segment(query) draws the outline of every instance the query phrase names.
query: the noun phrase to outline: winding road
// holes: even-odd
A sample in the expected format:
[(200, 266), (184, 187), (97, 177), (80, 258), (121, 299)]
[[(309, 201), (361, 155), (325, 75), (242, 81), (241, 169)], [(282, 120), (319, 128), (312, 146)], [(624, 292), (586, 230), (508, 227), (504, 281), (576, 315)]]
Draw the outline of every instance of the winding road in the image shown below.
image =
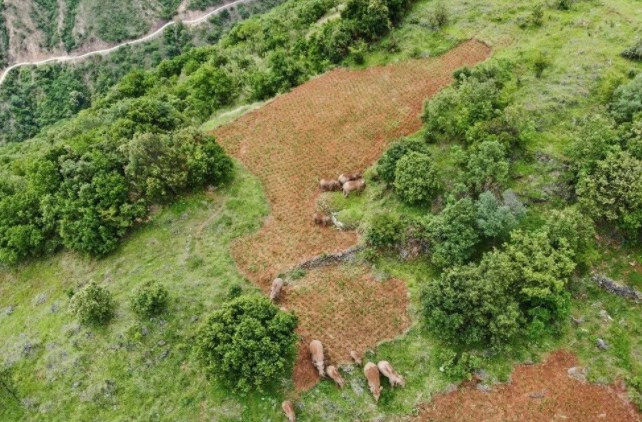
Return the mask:
[(81, 55), (66, 55), (54, 57), (39, 61), (16, 63), (6, 68), (0, 76), (0, 86), (4, 82), (9, 73), (14, 69), (25, 66), (37, 66), (52, 63), (57, 63), (77, 61), (96, 55), (106, 55), (116, 51), (120, 48), (126, 46), (139, 44), (155, 38), (162, 34), (165, 29), (180, 22), (188, 26), (194, 26), (202, 23), (212, 16), (238, 4), (250, 2), (255, 0), (235, 0), (206, 13), (200, 17), (189, 20), (173, 20), (168, 22), (155, 31), (136, 39), (124, 42), (109, 48), (92, 51)]

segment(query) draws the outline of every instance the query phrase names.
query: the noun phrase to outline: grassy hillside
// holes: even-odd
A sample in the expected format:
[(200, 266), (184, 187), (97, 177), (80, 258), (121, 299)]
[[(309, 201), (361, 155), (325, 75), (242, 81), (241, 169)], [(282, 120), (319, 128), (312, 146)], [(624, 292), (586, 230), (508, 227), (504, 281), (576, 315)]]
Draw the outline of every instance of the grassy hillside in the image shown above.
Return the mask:
[[(557, 328), (535, 337), (514, 339), (501, 353), (483, 349), (475, 366), (460, 365), (450, 347), (422, 328), (421, 292), (440, 272), (425, 255), (413, 260), (401, 260), (399, 251), (368, 251), (361, 257), (382, 280), (391, 277), (402, 279), (408, 287), (413, 328), (404, 337), (385, 343), (366, 355), (368, 360), (388, 359), (407, 380), (406, 388), (391, 389), (385, 381), (380, 403), (375, 406), (359, 368), (347, 367), (344, 374), (349, 384), (341, 391), (328, 380), (297, 397), (289, 380), (283, 379), (280, 390), (242, 397), (207, 379), (192, 355), (192, 337), (204, 314), (220, 307), (229, 297), (231, 287), (238, 284), (245, 293), (255, 290), (237, 271), (228, 249), (232, 239), (257, 231), (269, 210), (260, 183), (240, 167), (234, 181), (222, 188), (189, 196), (152, 213), (150, 223), (125, 238), (120, 248), (103, 258), (88, 258), (64, 251), (0, 272), (0, 360), (8, 370), (0, 373), (0, 420), (126, 420), (282, 420), (280, 403), (284, 396), (296, 398), (300, 421), (395, 420), (417, 414), (418, 406), (470, 376), (470, 369), (485, 370), (485, 384), (508, 381), (515, 362), (537, 362), (548, 352), (562, 347), (578, 354), (590, 381), (605, 385), (621, 378), (627, 384), (630, 396), (640, 405), (642, 378), (642, 315), (638, 304), (603, 292), (590, 279), (590, 268), (628, 285), (642, 290), (642, 249), (638, 238), (626, 241), (612, 225), (597, 221), (598, 240), (588, 268), (579, 268), (568, 284), (570, 314)], [(511, 64), (510, 106), (525, 124), (524, 146), (510, 155), (509, 186), (528, 210), (519, 227), (528, 231), (540, 227), (550, 211), (576, 202), (569, 147), (577, 139), (583, 118), (594, 113), (603, 113), (617, 86), (627, 83), (642, 70), (642, 63), (622, 58), (619, 53), (636, 42), (642, 11), (637, 0), (542, 2), (541, 15), (531, 2), (454, 0), (442, 3), (420, 0), (397, 29), (372, 46), (354, 45), (343, 64), (360, 68), (438, 54), (473, 36), (494, 46), (494, 63), (504, 60)], [(430, 207), (405, 204), (372, 168), (366, 174), (369, 186), (363, 195), (345, 200), (338, 194), (331, 195), (332, 210), (350, 218), (362, 234), (367, 234), (375, 215), (386, 212), (413, 218), (432, 214)], [(97, 329), (81, 327), (68, 313), (69, 293), (94, 280), (112, 292), (117, 302), (117, 316), (110, 325)], [(169, 310), (159, 318), (140, 321), (130, 309), (129, 300), (133, 288), (152, 278), (161, 282), (170, 292)], [(461, 174), (458, 159), (462, 148), (449, 140), (426, 145), (447, 187)], [(48, 144), (45, 139), (3, 149), (3, 167), (7, 175), (21, 156)], [(250, 109), (229, 104), (217, 110), (205, 127), (213, 128)], [(596, 348), (598, 338), (609, 343), (606, 351)], [(426, 134), (420, 132), (411, 137), (422, 142)]]

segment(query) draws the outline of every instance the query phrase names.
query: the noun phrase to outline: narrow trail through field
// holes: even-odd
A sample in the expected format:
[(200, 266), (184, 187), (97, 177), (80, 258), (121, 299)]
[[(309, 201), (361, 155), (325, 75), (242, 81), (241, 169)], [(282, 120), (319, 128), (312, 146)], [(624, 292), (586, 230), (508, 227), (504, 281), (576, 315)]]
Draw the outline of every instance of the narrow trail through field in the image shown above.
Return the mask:
[(107, 55), (116, 51), (124, 46), (140, 44), (158, 37), (163, 33), (165, 29), (180, 22), (187, 26), (196, 26), (206, 21), (212, 16), (218, 14), (227, 9), (239, 4), (250, 2), (256, 0), (235, 0), (214, 9), (206, 12), (192, 19), (182, 20), (173, 20), (166, 23), (156, 30), (137, 39), (129, 40), (108, 48), (100, 49), (77, 55), (65, 55), (52, 57), (42, 60), (16, 63), (6, 68), (0, 75), (0, 86), (4, 83), (5, 79), (12, 70), (20, 67), (29, 66), (38, 66), (51, 63), (58, 63), (78, 61), (97, 55)]
[[(214, 131), (221, 145), (261, 179), (271, 207), (271, 214), (258, 232), (236, 241), (232, 247), (232, 253), (241, 272), (266, 292), (277, 275), (314, 256), (345, 250), (358, 242), (356, 233), (315, 226), (312, 217), (315, 212), (319, 178), (333, 178), (344, 172), (364, 170), (376, 161), (390, 141), (417, 131), (421, 126), (420, 115), (424, 101), (451, 83), (453, 71), (463, 66), (471, 66), (489, 58), (491, 48), (475, 39), (461, 44), (442, 56), (361, 70), (336, 69), (310, 81), (260, 108)], [(402, 334), (411, 323), (407, 313), (408, 297), (404, 283), (398, 280), (376, 281), (366, 268), (342, 265), (315, 269), (287, 290), (280, 306), (295, 310), (300, 319), (299, 332), (303, 344), (295, 370), (295, 383), (300, 390), (315, 384), (318, 379), (308, 358), (305, 346), (313, 337), (323, 341), (330, 363), (348, 362), (350, 349), (362, 353), (379, 342)]]

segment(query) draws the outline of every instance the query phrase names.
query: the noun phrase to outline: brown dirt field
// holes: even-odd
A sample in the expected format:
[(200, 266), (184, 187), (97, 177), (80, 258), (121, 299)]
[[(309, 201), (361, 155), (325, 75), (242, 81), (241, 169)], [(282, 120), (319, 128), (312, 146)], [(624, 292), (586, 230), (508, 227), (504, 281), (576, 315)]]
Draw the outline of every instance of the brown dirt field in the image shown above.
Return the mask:
[[(360, 70), (336, 69), (310, 81), (279, 97), (263, 107), (213, 131), (219, 143), (262, 181), (271, 209), (271, 214), (257, 233), (240, 239), (232, 244), (232, 254), (241, 272), (266, 292), (277, 275), (314, 256), (344, 250), (358, 242), (356, 233), (315, 226), (312, 220), (319, 191), (318, 178), (335, 178), (342, 172), (362, 171), (375, 162), (390, 141), (417, 131), (421, 126), (420, 115), (424, 101), (452, 82), (452, 72), (458, 68), (477, 64), (490, 56), (491, 48), (478, 41), (472, 40), (463, 43), (440, 57)], [(403, 282), (392, 280), (379, 284), (370, 277), (365, 269), (342, 266), (315, 270), (286, 291), (283, 306), (296, 312), (300, 320), (298, 331), (302, 339), (294, 372), (295, 384), (299, 390), (313, 386), (318, 380), (309, 361), (307, 345), (312, 338), (321, 339), (331, 363), (348, 362), (350, 349), (362, 353), (382, 340), (400, 335), (410, 323), (407, 313), (407, 293)]]
[(593, 421), (614, 422), (640, 422), (640, 414), (629, 401), (622, 385), (605, 386), (586, 383), (570, 378), (567, 373), (568, 369), (578, 365), (578, 359), (572, 354), (565, 351), (558, 351), (551, 354), (544, 363), (536, 365), (520, 365), (515, 369), (510, 384), (496, 386), (488, 393), (477, 390), (474, 384), (470, 383), (457, 391), (436, 397), (433, 401), (421, 408), (419, 416), (412, 421), (464, 422), (523, 421), (535, 422), (544, 421), (566, 421), (589, 422)]
[(319, 178), (333, 178), (344, 172), (363, 170), (374, 163), (391, 140), (417, 131), (421, 127), (420, 115), (424, 101), (451, 82), (453, 71), (465, 65), (473, 65), (489, 57), (491, 49), (483, 43), (471, 40), (434, 59), (413, 60), (397, 64), (360, 70), (336, 69), (308, 82), (277, 98), (263, 107), (217, 129), (214, 133), (222, 146), (262, 180), (271, 208), (271, 215), (258, 232), (235, 243), (232, 252), (241, 271), (265, 290), (278, 273), (308, 258), (327, 252), (341, 251), (356, 243), (356, 234), (317, 227), (312, 223)]
[(410, 319), (407, 313), (408, 297), (405, 285), (402, 281), (391, 279), (381, 282), (374, 280), (366, 268), (352, 265), (345, 265), (319, 268), (312, 271), (286, 291), (280, 305), (290, 309), (295, 309), (299, 320), (299, 333), (301, 340), (294, 377), (296, 388), (305, 389), (315, 384), (319, 377), (311, 363), (308, 348), (311, 339), (319, 339), (323, 344), (327, 364), (333, 364), (351, 361), (349, 352), (354, 349), (361, 355), (382, 340), (395, 337), (404, 332), (410, 325)]

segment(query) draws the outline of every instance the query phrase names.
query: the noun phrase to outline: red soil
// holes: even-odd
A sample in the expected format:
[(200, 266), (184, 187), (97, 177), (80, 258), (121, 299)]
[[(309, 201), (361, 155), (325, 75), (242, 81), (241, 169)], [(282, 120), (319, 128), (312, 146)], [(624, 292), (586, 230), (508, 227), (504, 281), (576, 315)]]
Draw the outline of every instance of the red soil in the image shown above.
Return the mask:
[(314, 339), (320, 340), (324, 346), (326, 363), (350, 362), (350, 350), (357, 351), (360, 355), (383, 339), (392, 338), (404, 332), (411, 323), (406, 311), (408, 302), (407, 291), (404, 283), (398, 280), (375, 281), (365, 268), (347, 265), (321, 268), (312, 271), (303, 279), (287, 290), (281, 304), (290, 309), (295, 309), (299, 320), (299, 333), (301, 341), (294, 377), (296, 387), (300, 390), (314, 385), (318, 379), (318, 374), (311, 363), (308, 348), (310, 341)]
[[(314, 256), (343, 250), (357, 243), (356, 233), (318, 227), (312, 224), (319, 178), (335, 178), (342, 172), (362, 171), (375, 162), (390, 141), (417, 131), (421, 127), (420, 115), (424, 101), (451, 82), (453, 71), (463, 66), (472, 66), (488, 58), (492, 50), (483, 43), (474, 40), (463, 43), (439, 58), (409, 61), (398, 64), (357, 71), (336, 69), (306, 83), (262, 107), (213, 132), (226, 151), (237, 158), (262, 181), (271, 207), (271, 214), (259, 231), (233, 243), (232, 253), (241, 272), (266, 292), (276, 275)], [(363, 269), (337, 267), (312, 272), (294, 288), (286, 289), (285, 306), (300, 316), (299, 333), (306, 344), (312, 338), (318, 338), (325, 344), (326, 352), (334, 362), (346, 361), (351, 348), (361, 353), (384, 339), (401, 334), (408, 325), (406, 290), (402, 282), (390, 281), (380, 284), (372, 280)], [(310, 387), (317, 380), (309, 365), (307, 347), (302, 346), (295, 372), (295, 382), (298, 388)], [(345, 277), (346, 271), (355, 278)]]
[(514, 370), (511, 383), (493, 387), (493, 392), (478, 391), (472, 382), (457, 391), (436, 397), (432, 402), (423, 406), (418, 417), (413, 421), (474, 422), (481, 421), (490, 422), (525, 421), (532, 422), (547, 421), (589, 422), (593, 421), (610, 422), (633, 422), (640, 421), (640, 414), (628, 400), (623, 385), (605, 386), (586, 383), (568, 377), (567, 369), (578, 365), (577, 357), (565, 351), (557, 351), (549, 356), (546, 362), (536, 365), (520, 365)]
[(255, 111), (247, 114), (214, 132), (222, 146), (262, 180), (273, 213), (258, 232), (235, 243), (232, 252), (241, 271), (266, 290), (271, 280), (280, 272), (308, 258), (327, 252), (341, 251), (356, 243), (356, 234), (317, 227), (312, 223), (319, 178), (333, 178), (344, 172), (364, 169), (376, 161), (390, 140), (416, 132), (421, 127), (420, 114), (424, 101), (451, 82), (453, 71), (465, 65), (471, 66), (487, 58), (491, 48), (480, 42), (473, 40), (464, 43), (438, 58), (408, 61), (398, 64), (357, 71), (336, 69), (304, 84)]

